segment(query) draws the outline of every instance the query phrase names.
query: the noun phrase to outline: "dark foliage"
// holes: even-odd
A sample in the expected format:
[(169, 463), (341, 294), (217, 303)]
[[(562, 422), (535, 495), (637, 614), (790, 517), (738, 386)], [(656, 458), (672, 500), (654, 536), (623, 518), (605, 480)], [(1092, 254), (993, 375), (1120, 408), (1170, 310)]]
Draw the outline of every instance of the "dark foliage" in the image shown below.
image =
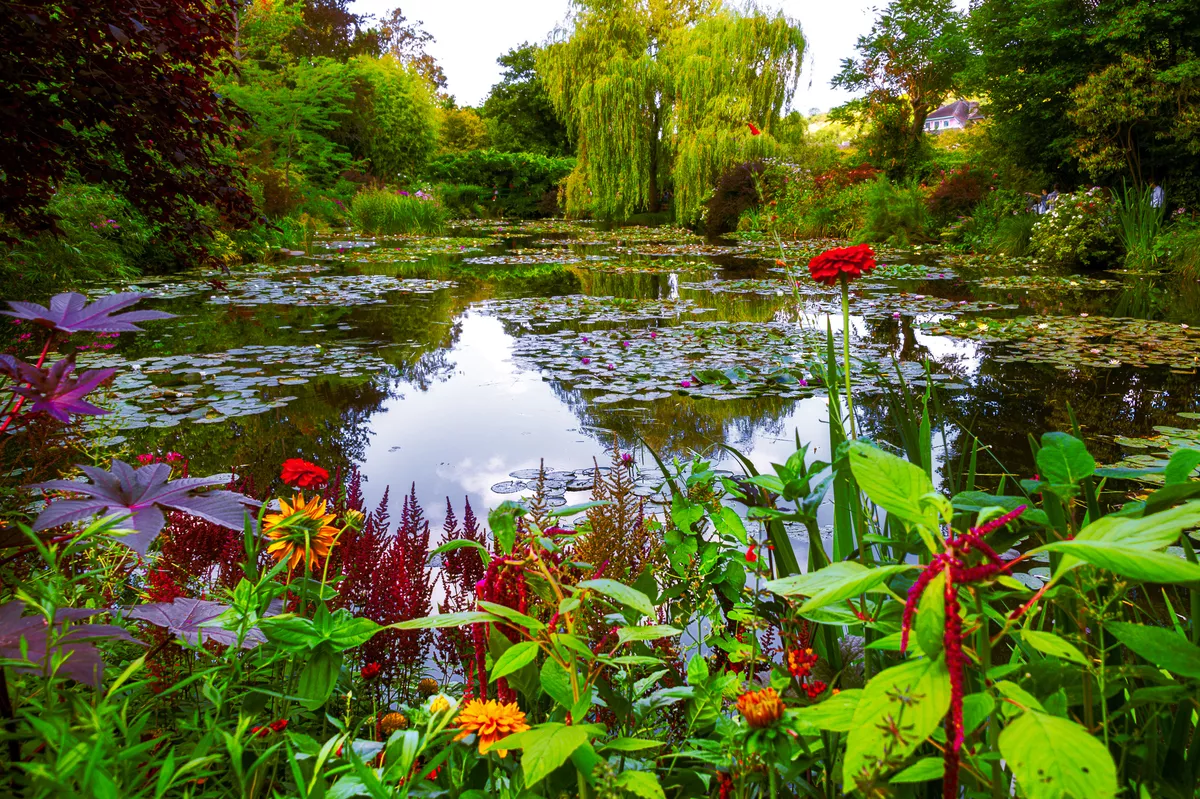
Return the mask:
[(242, 114), (211, 87), (233, 36), (235, 0), (174, 0), (97, 0), (93, 2), (7, 3), (0, 21), (0, 76), (0, 216), (22, 233), (58, 228), (46, 205), (68, 177), (117, 186), (132, 204), (182, 242), (210, 232), (194, 210), (196, 204), (215, 206), (231, 224), (246, 226), (254, 219), (253, 201), (244, 189), (244, 174), (217, 153), (234, 145)]
[(367, 27), (370, 20), (369, 15), (356, 14), (349, 10), (350, 0), (305, 0), (301, 14), (301, 24), (284, 40), (287, 51), (304, 58), (327, 57), (342, 61), (361, 54), (378, 55), (382, 47), (380, 32)]
[(940, 184), (935, 188), (928, 201), (929, 210), (944, 221), (952, 217), (968, 215), (982, 199), (990, 187), (985, 174), (966, 166), (945, 174)]
[(506, 152), (528, 152), (551, 156), (566, 156), (572, 153), (567, 130), (555, 114), (545, 88), (535, 69), (538, 48), (526, 43), (497, 58), (497, 62), (504, 68), (499, 82), (493, 86), (481, 109), (483, 117), (487, 120), (489, 133), (494, 148)]
[(707, 204), (706, 233), (709, 238), (714, 238), (734, 231), (742, 213), (751, 208), (759, 206), (764, 199), (760, 195), (759, 185), (765, 168), (763, 161), (755, 161), (742, 163), (729, 168), (721, 176), (714, 192)]

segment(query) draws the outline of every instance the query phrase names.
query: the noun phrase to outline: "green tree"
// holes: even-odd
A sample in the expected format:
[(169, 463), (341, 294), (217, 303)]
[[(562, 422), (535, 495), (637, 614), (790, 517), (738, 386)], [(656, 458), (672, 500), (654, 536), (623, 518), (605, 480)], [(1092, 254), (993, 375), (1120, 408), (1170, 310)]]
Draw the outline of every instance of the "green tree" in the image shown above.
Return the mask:
[(393, 55), (388, 54), (381, 57), (359, 56), (350, 63), (351, 73), (356, 82), (353, 109), (348, 124), (351, 151), (367, 160), (369, 173), (386, 180), (409, 179), (420, 173), (437, 148), (438, 136), (438, 114), (430, 83), (412, 67), (403, 63)]
[(972, 74), (972, 86), (989, 99), (985, 110), (992, 119), (992, 136), (1009, 152), (1069, 182), (1081, 173), (1097, 181), (1124, 173), (1138, 180), (1148, 174), (1175, 180), (1176, 196), (1193, 197), (1200, 193), (1200, 169), (1196, 163), (1200, 125), (1200, 5), (1191, 0), (1113, 0), (1097, 4), (1073, 0), (982, 0), (972, 8), (969, 30), (980, 57)]
[(674, 186), (676, 219), (689, 223), (698, 218), (703, 201), (723, 170), (734, 163), (773, 153), (775, 146), (769, 134), (797, 83), (805, 42), (798, 25), (781, 14), (731, 11), (715, 0), (577, 0), (570, 23), (538, 57), (538, 68), (556, 110), (565, 121), (578, 146), (578, 164), (567, 183), (567, 213), (591, 212), (603, 218), (625, 218), (642, 210), (660, 211), (663, 187)]
[(503, 69), (500, 81), (493, 86), (481, 109), (487, 127), (488, 137), (494, 149), (506, 152), (527, 152), (553, 156), (571, 155), (571, 147), (566, 128), (556, 115), (544, 85), (536, 70), (536, 62), (539, 48), (527, 42), (496, 58)]
[(440, 108), (439, 150), (443, 153), (461, 153), (486, 147), (488, 143), (488, 132), (484, 120), (475, 109), (467, 107)]
[(966, 36), (964, 16), (955, 10), (952, 0), (893, 0), (880, 13), (870, 32), (857, 40), (858, 57), (843, 59), (841, 72), (831, 81), (833, 86), (866, 94), (842, 109), (841, 117), (861, 116), (868, 124), (868, 150), (894, 173), (907, 172), (923, 142), (923, 129), (927, 116), (955, 91), (959, 90), (970, 52)]

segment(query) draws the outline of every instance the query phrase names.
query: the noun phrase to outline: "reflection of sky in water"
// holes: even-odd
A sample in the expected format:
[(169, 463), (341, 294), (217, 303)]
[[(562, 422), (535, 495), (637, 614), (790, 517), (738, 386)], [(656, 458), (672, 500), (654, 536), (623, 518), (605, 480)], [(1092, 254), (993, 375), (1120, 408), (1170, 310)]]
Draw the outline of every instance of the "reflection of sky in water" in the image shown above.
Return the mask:
[[(415, 479), (420, 499), (435, 528), (443, 521), (445, 497), (450, 497), (457, 515), (461, 517), (463, 496), (468, 497), (478, 516), (513, 496), (493, 493), (490, 486), (510, 480), (510, 472), (537, 467), (544, 457), (547, 469), (575, 470), (591, 466), (593, 457), (603, 466), (609, 462), (604, 434), (582, 429), (579, 418), (538, 372), (516, 370), (510, 359), (513, 340), (495, 318), (468, 312), (463, 318), (460, 336), (446, 359), (456, 365), (448, 380), (433, 383), (426, 391), (404, 390), (403, 396), (390, 399), (368, 421), (373, 432), (362, 468), (367, 481), (364, 491), (369, 506), (376, 504), (389, 484), (396, 501)], [(797, 400), (789, 414), (776, 424), (754, 426), (746, 436), (733, 432), (733, 423), (726, 424), (727, 438), (762, 471), (771, 472), (770, 463), (783, 463), (794, 452), (796, 431), (802, 442), (811, 442), (810, 459), (828, 460), (827, 406), (824, 397)], [(730, 471), (740, 471), (730, 455), (713, 447), (706, 454)], [(587, 500), (588, 491), (567, 493), (570, 504)], [(654, 466), (650, 453), (638, 451), (639, 463)]]

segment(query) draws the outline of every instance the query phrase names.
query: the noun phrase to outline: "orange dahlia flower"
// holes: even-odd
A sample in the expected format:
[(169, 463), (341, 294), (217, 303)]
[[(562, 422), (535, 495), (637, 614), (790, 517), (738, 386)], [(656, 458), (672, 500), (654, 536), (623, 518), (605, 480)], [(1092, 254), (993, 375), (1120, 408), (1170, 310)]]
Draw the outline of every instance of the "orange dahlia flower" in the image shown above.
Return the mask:
[(778, 721), (783, 715), (784, 707), (781, 699), (775, 689), (767, 688), (757, 691), (750, 691), (739, 697), (737, 704), (738, 710), (746, 719), (751, 728), (758, 729), (769, 727)]
[(814, 280), (828, 286), (836, 286), (840, 280), (850, 281), (870, 272), (876, 267), (875, 254), (869, 245), (862, 245), (828, 250), (812, 258), (809, 263), (810, 274)]
[[(465, 703), (459, 713), (456, 724), (460, 728), (460, 732), (454, 740), (459, 741), (472, 734), (478, 735), (479, 753), (484, 754), (496, 743), (509, 735), (530, 729), (525, 716), (516, 703), (502, 704), (495, 700), (486, 701), (474, 699)], [(501, 758), (506, 756), (507, 750), (498, 748), (497, 752)]]
[(280, 512), (268, 514), (264, 520), (264, 536), (272, 541), (267, 550), (277, 562), (287, 559), (291, 570), (306, 560), (315, 571), (319, 560), (327, 557), (340, 530), (330, 524), (336, 517), (328, 512), (325, 500), (316, 495), (306, 503), (302, 493), (297, 493), (290, 503), (285, 499), (280, 499)]

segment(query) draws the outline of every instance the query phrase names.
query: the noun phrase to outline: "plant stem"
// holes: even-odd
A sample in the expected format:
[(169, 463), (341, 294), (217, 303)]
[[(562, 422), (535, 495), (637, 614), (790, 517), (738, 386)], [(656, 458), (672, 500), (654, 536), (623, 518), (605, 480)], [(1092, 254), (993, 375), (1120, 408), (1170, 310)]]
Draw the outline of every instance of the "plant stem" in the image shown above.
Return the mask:
[(849, 307), (849, 296), (848, 281), (844, 275), (840, 278), (843, 325), (843, 362), (846, 396), (846, 403), (848, 422), (848, 430), (850, 439), (856, 439), (855, 424), (855, 418), (853, 406), (850, 358), (850, 335), (851, 331)]
[[(16, 418), (27, 397), (21, 395), (17, 400), (15, 404), (8, 413), (8, 415), (0, 426), (0, 433), (4, 432)], [(48, 336), (35, 367), (40, 370), (43, 365), (55, 336), (53, 330)]]
[(776, 769), (773, 767), (768, 767), (770, 799), (776, 799), (777, 793), (777, 778)]

